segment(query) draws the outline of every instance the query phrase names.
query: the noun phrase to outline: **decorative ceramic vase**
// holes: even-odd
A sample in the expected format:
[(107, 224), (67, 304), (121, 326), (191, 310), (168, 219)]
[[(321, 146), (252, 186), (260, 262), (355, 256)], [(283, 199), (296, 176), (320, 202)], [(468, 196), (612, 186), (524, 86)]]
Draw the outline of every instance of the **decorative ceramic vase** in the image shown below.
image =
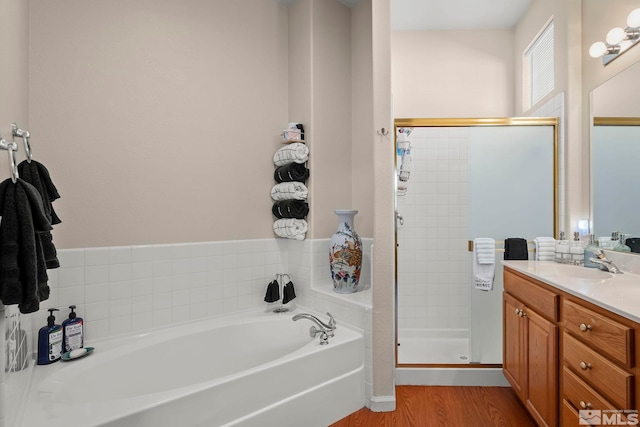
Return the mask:
[(355, 292), (359, 281), (361, 271), (362, 259), (362, 241), (353, 228), (353, 222), (354, 216), (359, 212), (356, 210), (334, 210), (338, 217), (339, 223), (337, 232), (331, 237), (329, 245), (329, 262), (334, 291), (338, 293), (351, 293)]

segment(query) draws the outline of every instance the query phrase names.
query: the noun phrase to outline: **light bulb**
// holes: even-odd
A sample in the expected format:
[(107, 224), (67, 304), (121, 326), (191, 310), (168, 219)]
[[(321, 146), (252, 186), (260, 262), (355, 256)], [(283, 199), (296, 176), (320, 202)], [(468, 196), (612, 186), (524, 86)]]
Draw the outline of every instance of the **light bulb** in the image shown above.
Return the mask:
[(608, 50), (607, 46), (602, 42), (600, 41), (593, 44), (592, 45), (589, 50), (589, 53), (591, 57), (596, 58), (603, 56)]
[(624, 29), (620, 27), (614, 27), (607, 33), (606, 40), (609, 45), (616, 45), (623, 41), (626, 37), (626, 33)]
[(638, 9), (635, 9), (631, 12), (630, 13), (627, 18), (627, 23), (628, 27), (636, 28), (640, 27), (640, 8), (636, 8)]

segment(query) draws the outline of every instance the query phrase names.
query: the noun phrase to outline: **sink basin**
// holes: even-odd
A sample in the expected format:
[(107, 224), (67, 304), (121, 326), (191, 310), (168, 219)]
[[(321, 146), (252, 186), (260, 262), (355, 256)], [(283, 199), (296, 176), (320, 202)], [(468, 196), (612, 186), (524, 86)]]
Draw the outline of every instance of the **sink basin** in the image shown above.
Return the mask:
[(562, 264), (557, 264), (549, 267), (549, 273), (558, 277), (562, 277), (568, 279), (575, 279), (601, 281), (613, 278), (615, 274), (594, 268), (588, 268), (581, 266)]

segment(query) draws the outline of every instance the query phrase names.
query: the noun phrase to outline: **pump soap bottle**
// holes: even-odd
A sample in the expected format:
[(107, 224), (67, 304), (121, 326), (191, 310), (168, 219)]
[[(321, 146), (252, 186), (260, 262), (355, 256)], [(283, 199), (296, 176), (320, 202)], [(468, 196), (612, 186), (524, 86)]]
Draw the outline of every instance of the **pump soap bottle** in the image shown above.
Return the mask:
[(565, 263), (570, 262), (571, 258), (569, 241), (565, 239), (565, 233), (561, 230), (559, 240), (556, 240), (555, 251), (555, 258), (556, 262)]
[(574, 232), (574, 240), (570, 244), (570, 249), (571, 259), (572, 263), (577, 265), (582, 263), (584, 259), (584, 244), (580, 241), (579, 232)]
[(597, 258), (597, 253), (601, 251), (597, 244), (596, 246), (595, 240), (595, 236), (592, 234), (590, 234), (590, 238), (588, 246), (584, 250), (584, 266), (591, 268), (597, 268), (600, 266), (592, 261), (591, 262), (591, 258)]
[(43, 365), (50, 364), (59, 360), (60, 360), (62, 354), (63, 336), (63, 331), (61, 325), (56, 325), (55, 320), (54, 311), (59, 311), (57, 308), (48, 309), (50, 314), (47, 319), (47, 325), (40, 328), (38, 338), (38, 348), (37, 365)]
[(63, 333), (63, 353), (64, 353), (84, 347), (83, 336), (83, 319), (77, 316), (75, 311), (76, 307), (75, 305), (70, 305), (69, 307), (71, 311), (68, 318), (62, 323)]

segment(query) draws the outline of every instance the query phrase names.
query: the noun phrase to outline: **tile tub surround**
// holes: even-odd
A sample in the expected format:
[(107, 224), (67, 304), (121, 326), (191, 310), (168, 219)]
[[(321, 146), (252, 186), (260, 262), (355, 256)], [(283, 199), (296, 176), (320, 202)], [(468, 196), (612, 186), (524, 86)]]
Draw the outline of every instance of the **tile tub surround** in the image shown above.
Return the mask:
[[(306, 240), (301, 242), (275, 238), (271, 239), (115, 247), (64, 249), (58, 251), (61, 268), (49, 271), (50, 298), (42, 303), (40, 312), (20, 317), (24, 330), (28, 332), (30, 349), (36, 349), (37, 332), (46, 322), (47, 308), (55, 307), (61, 309), (56, 314), (56, 322), (61, 323), (67, 318), (70, 304), (76, 304), (78, 316), (84, 318), (86, 339), (97, 339), (156, 328), (182, 321), (229, 313), (256, 307), (270, 308), (263, 300), (267, 283), (273, 279), (276, 273), (288, 272), (295, 283), (297, 297), (291, 304), (301, 304), (322, 313), (331, 312), (337, 320), (363, 330), (365, 338), (366, 397), (371, 396), (372, 372), (372, 322), (370, 264), (372, 239), (364, 237), (363, 272), (358, 292), (353, 297), (333, 295), (328, 260), (328, 239)], [(22, 375), (10, 383), (0, 375), (0, 409), (3, 409), (2, 388), (7, 383), (5, 395), (16, 396), (24, 389)], [(6, 332), (9, 322), (0, 315), (0, 329)], [(0, 420), (5, 417), (6, 411), (0, 411)]]

